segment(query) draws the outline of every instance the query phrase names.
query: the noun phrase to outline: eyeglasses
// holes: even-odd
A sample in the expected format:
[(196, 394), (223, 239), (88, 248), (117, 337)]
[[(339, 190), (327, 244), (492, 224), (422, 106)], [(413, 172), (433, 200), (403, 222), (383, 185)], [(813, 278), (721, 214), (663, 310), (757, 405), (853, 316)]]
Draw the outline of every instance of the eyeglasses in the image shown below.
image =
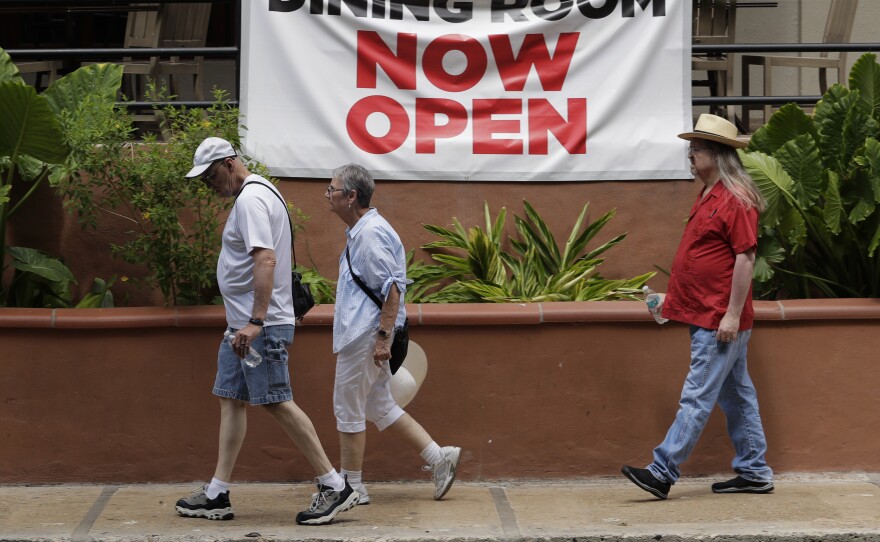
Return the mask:
[(690, 157), (694, 155), (694, 153), (699, 152), (711, 152), (711, 149), (707, 147), (689, 147), (687, 150), (687, 156)]
[(217, 171), (219, 170), (219, 166), (215, 166), (210, 174), (206, 174), (201, 177), (201, 179), (206, 185), (209, 184), (213, 184), (213, 180), (216, 175)]
[(326, 190), (325, 195), (329, 196), (332, 195), (332, 192), (339, 191), (344, 192), (348, 191), (346, 189), (342, 188), (335, 188), (331, 185), (329, 186), (328, 186)]
[(205, 184), (213, 184), (213, 180), (219, 170), (222, 163), (229, 158), (235, 158), (235, 154), (234, 156), (224, 158), (217, 160), (213, 165), (208, 167), (210, 171), (213, 167), (211, 173), (207, 173), (202, 176), (201, 179)]

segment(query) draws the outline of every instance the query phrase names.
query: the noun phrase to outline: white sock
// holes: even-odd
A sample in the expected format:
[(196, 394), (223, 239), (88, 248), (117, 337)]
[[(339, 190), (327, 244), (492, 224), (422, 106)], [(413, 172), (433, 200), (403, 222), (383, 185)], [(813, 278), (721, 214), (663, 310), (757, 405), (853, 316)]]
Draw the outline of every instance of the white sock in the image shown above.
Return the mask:
[(340, 474), (347, 479), (348, 483), (353, 486), (356, 484), (362, 484), (362, 471), (350, 471), (342, 468)]
[(319, 484), (332, 488), (335, 491), (342, 491), (345, 486), (345, 481), (339, 473), (334, 469), (323, 475), (319, 476)]
[(421, 458), (425, 460), (428, 465), (434, 465), (442, 460), (443, 456), (441, 447), (433, 440), (420, 454)]
[(213, 478), (205, 491), (208, 498), (211, 499), (216, 499), (219, 495), (219, 494), (227, 492), (230, 484), (227, 482), (222, 481), (215, 478)]

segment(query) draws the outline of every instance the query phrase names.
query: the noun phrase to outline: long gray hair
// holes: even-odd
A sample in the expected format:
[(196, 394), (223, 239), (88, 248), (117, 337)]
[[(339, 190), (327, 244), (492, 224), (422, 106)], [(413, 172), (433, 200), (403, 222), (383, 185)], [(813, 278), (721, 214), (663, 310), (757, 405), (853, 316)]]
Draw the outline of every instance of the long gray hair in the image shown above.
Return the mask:
[(357, 191), (357, 202), (360, 207), (365, 208), (369, 208), (372, 195), (375, 188), (375, 183), (369, 172), (364, 167), (351, 163), (336, 168), (332, 173), (332, 178), (339, 179), (342, 184), (342, 188), (348, 193), (352, 191)]
[(705, 144), (712, 150), (716, 158), (716, 163), (722, 184), (738, 199), (747, 207), (754, 207), (760, 212), (765, 211), (766, 203), (761, 192), (745, 169), (736, 149), (727, 145), (709, 140), (704, 140)]

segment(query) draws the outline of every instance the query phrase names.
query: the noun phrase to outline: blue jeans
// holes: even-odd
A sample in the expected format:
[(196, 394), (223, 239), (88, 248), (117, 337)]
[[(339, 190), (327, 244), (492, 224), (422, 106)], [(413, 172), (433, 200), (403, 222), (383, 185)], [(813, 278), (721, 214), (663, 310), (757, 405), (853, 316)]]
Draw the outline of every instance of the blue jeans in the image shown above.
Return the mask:
[[(221, 342), (218, 353), (217, 370), (213, 391), (214, 395), (257, 405), (273, 404), (292, 400), (292, 393), (289, 376), (287, 347), (291, 344), (294, 332), (294, 325), (285, 325), (265, 326), (260, 334), (253, 342), (252, 347), (261, 354), (263, 362), (253, 368), (247, 367), (225, 340)], [(233, 328), (228, 328), (233, 334), (238, 330)]]
[(657, 479), (674, 484), (680, 477), (679, 467), (689, 456), (697, 442), (716, 402), (725, 413), (729, 435), (734, 445), (736, 455), (732, 463), (734, 471), (749, 481), (772, 481), (773, 473), (765, 461), (767, 445), (758, 408), (756, 391), (747, 371), (747, 346), (752, 330), (740, 331), (735, 341), (724, 343), (716, 340), (714, 330), (691, 326), (691, 365), (682, 392), (678, 412), (664, 440), (654, 451), (654, 462), (647, 467)]

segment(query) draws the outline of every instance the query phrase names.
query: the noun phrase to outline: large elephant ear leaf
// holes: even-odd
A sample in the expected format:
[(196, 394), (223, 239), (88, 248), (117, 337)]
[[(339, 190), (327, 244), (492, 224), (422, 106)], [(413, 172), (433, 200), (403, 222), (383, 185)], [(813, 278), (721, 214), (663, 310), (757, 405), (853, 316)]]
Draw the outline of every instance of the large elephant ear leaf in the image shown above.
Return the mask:
[(874, 216), (873, 224), (873, 228), (874, 232), (870, 241), (868, 248), (868, 256), (873, 258), (877, 249), (880, 244), (880, 215)]
[(781, 218), (777, 228), (780, 234), (792, 248), (792, 252), (796, 252), (805, 246), (807, 242), (807, 227), (803, 216), (795, 207), (789, 207)]
[(868, 53), (866, 53), (857, 60), (850, 71), (849, 82), (849, 89), (858, 90), (860, 100), (868, 110), (870, 115), (877, 121), (880, 122), (880, 66), (876, 62), (876, 55)]
[(825, 206), (823, 210), (823, 215), (826, 225), (830, 231), (836, 235), (841, 232), (841, 225), (845, 212), (840, 193), (840, 183), (839, 176), (834, 172), (830, 170), (826, 170), (827, 177), (827, 186), (825, 194)]
[(880, 142), (872, 137), (866, 140), (864, 147), (854, 159), (864, 170), (873, 191), (874, 202), (880, 203)]
[(22, 247), (8, 247), (9, 254), (12, 258), (11, 265), (18, 270), (36, 275), (50, 282), (66, 284), (75, 282), (75, 278), (69, 269), (57, 259), (47, 255), (40, 251), (34, 249)]
[(63, 162), (69, 151), (64, 142), (62, 131), (56, 115), (52, 112), (46, 99), (36, 93), (33, 87), (9, 81), (0, 82), (0, 156), (13, 156), (24, 154), (47, 163), (57, 164)]
[(855, 225), (864, 220), (873, 214), (876, 206), (873, 191), (865, 175), (861, 173), (850, 180), (848, 192), (849, 199), (848, 202), (851, 206), (848, 217), (849, 223)]
[(53, 111), (58, 115), (62, 111), (76, 113), (87, 103), (110, 107), (116, 102), (116, 95), (121, 84), (123, 68), (119, 65), (113, 64), (95, 64), (82, 67), (71, 73), (59, 79), (43, 92)]
[(785, 249), (773, 238), (768, 236), (762, 239), (757, 248), (756, 255), (756, 259), (753, 274), (754, 279), (758, 282), (765, 282), (772, 278), (775, 273), (773, 265), (784, 261), (785, 257)]
[(816, 135), (816, 131), (812, 121), (798, 105), (790, 103), (783, 106), (773, 115), (768, 123), (755, 131), (750, 140), (748, 151), (760, 151), (766, 154), (771, 155), (788, 142), (806, 134)]
[(823, 188), (821, 171), (822, 170), (818, 147), (812, 135), (804, 134), (785, 144), (773, 155), (791, 177), (793, 181), (792, 192), (802, 208), (807, 209), (817, 201)]
[(7, 81), (12, 81), (17, 83), (24, 84), (24, 82), (20, 75), (18, 68), (12, 61), (9, 55), (4, 49), (0, 48), (0, 82)]
[(841, 175), (846, 175), (850, 161), (857, 148), (861, 146), (868, 131), (876, 128), (876, 123), (867, 113), (866, 108), (860, 107), (858, 90), (851, 91), (840, 85), (834, 84), (816, 105), (814, 118), (819, 135), (818, 139), (821, 158), (825, 166)]
[(740, 151), (740, 157), (746, 169), (760, 190), (765, 200), (767, 206), (762, 216), (762, 224), (773, 227), (778, 224), (787, 207), (786, 201), (793, 201), (792, 189), (793, 181), (778, 160), (761, 152), (754, 152), (748, 153)]

